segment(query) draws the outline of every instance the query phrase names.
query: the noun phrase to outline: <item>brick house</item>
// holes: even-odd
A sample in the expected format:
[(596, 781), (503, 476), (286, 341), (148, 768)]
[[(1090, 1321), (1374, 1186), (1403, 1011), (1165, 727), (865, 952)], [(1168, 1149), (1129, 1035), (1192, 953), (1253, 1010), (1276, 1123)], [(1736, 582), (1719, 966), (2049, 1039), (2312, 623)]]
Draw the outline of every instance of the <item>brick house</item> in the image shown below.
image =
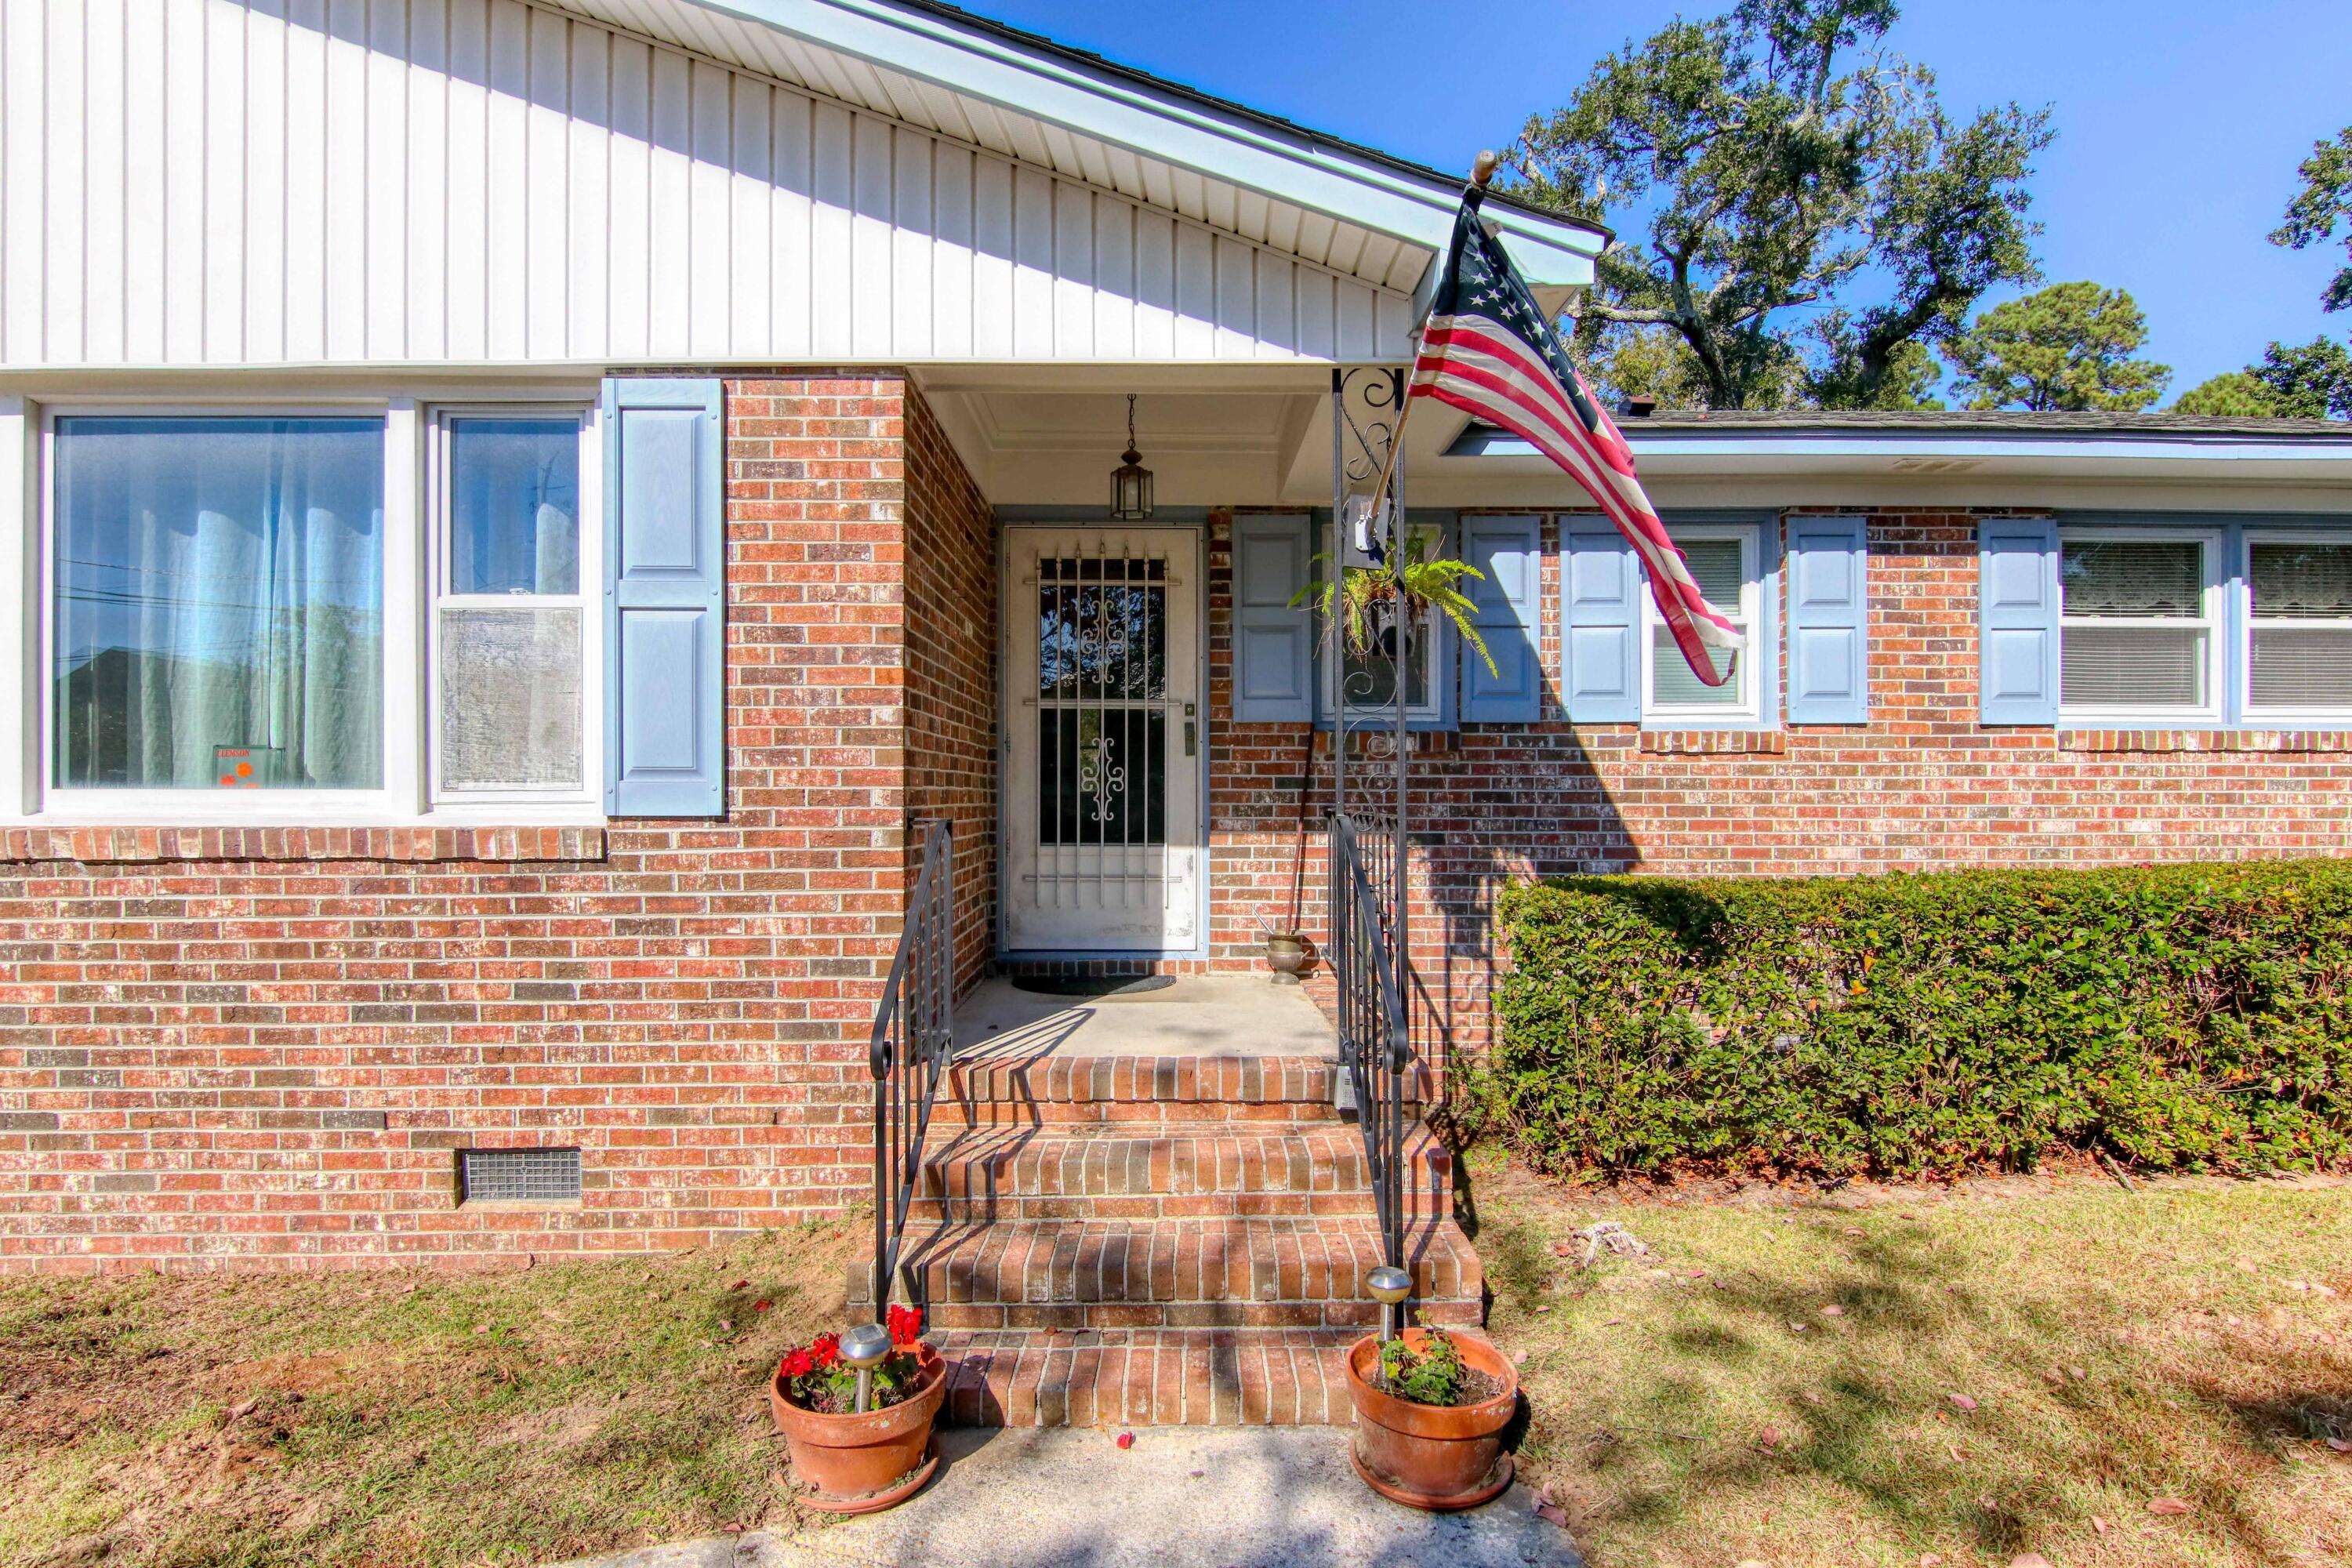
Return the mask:
[[(1111, 1337), (1129, 1415), (1329, 1415), (1317, 1350), (1364, 1320), (1365, 1156), (1334, 1110), (1328, 1025), (1265, 979), (1264, 929), (1322, 930), (1337, 693), (1395, 675), (1339, 656), (1293, 599), (1386, 409), (1460, 182), (920, 0), (22, 0), (0, 15), (0, 1268), (304, 1265), (655, 1248), (856, 1208), (873, 1190), (870, 1036), (930, 821), (950, 823), (960, 1065), (915, 1221), (935, 1321), (1003, 1354), (966, 1415), (1081, 1419), (1073, 1393), (1042, 1395), (1021, 1332), (1051, 1323)], [(1478, 564), (1491, 673), (1438, 625), (1408, 636), (1412, 1005), (1424, 1092), (1484, 1037), (1497, 889), (1552, 871), (1800, 873), (2337, 853), (2352, 799), (2352, 433), (2340, 425), (2138, 416), (1730, 415), (1627, 421), (1646, 479), (1713, 600), (1738, 608), (1751, 648), (1727, 688), (1696, 688), (1665, 658), (1631, 553), (1539, 457), (1443, 410), (1416, 415), (1402, 456), (1410, 523)], [(1446, 1209), (1447, 1161), (1416, 1131), (1408, 1188), (1423, 1300), (1475, 1319), (1477, 1260)], [(1552, 300), (1588, 281), (1605, 234), (1494, 200), (1520, 265)], [(1010, 991), (1010, 974), (1175, 973), (1181, 994), (1124, 1014)], [(1106, 500), (1132, 420), (1156, 491), (1149, 518), (1112, 519)]]

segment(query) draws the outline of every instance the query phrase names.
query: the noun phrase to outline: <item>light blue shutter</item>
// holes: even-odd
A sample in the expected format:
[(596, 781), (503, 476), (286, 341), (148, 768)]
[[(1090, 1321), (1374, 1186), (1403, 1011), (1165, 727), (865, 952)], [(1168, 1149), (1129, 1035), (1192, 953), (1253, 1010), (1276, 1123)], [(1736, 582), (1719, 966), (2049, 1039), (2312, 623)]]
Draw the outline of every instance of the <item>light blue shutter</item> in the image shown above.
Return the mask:
[(1486, 575), (1464, 584), (1476, 609), (1475, 623), (1496, 668), (1492, 674), (1473, 647), (1463, 647), (1462, 719), (1473, 722), (1535, 722), (1541, 715), (1539, 521), (1534, 517), (1472, 516), (1462, 521), (1463, 559)]
[(606, 659), (606, 807), (614, 816), (724, 816), (724, 560), (721, 384), (718, 381), (623, 378), (604, 382)]
[(1306, 722), (1313, 717), (1313, 620), (1309, 606), (1290, 601), (1309, 582), (1313, 520), (1306, 513), (1245, 515), (1234, 519), (1233, 539), (1234, 616), (1234, 718), (1236, 722)]
[(1867, 552), (1864, 518), (1857, 516), (1792, 517), (1788, 523), (1789, 618), (1789, 719), (1791, 723), (1860, 724), (1867, 721)]
[(1633, 549), (1606, 519), (1579, 517), (1563, 520), (1564, 693), (1569, 719), (1579, 722), (1638, 721), (1641, 710), (1639, 638), (1642, 624), (1643, 575)]
[(1980, 524), (1980, 719), (1987, 724), (2055, 724), (2058, 708), (2060, 598), (2056, 524), (2049, 519), (1989, 519)]

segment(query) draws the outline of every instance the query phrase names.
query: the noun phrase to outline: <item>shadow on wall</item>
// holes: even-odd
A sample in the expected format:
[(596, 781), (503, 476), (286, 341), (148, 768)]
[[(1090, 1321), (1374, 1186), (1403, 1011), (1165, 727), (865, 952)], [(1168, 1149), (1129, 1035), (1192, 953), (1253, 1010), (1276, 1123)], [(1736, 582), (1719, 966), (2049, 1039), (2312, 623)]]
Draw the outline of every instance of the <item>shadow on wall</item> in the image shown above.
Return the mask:
[[(1542, 722), (1533, 725), (1466, 725), (1450, 734), (1419, 736), (1408, 761), (1405, 818), (1414, 871), (1408, 918), (1413, 994), (1406, 999), (1416, 1052), (1449, 1079), (1463, 1054), (1483, 1048), (1488, 1037), (1490, 997), (1507, 966), (1496, 914), (1500, 898), (1513, 885), (1558, 876), (1623, 874), (1636, 868), (1640, 857), (1628, 826), (1580, 736), (1569, 722), (1547, 658), (1543, 662)], [(1294, 910), (1304, 896), (1305, 858), (1333, 805), (1332, 759), (1328, 745), (1315, 747), (1305, 762)], [(1348, 761), (1348, 800), (1376, 813), (1392, 812), (1395, 804), (1393, 747), (1370, 756), (1351, 746)], [(1307, 908), (1304, 919), (1319, 924), (1319, 911)], [(1628, 883), (1629, 897), (1649, 885)]]
[[(824, 214), (897, 230), (1016, 272), (1044, 269), (1207, 331), (1244, 326), (1217, 247), (1241, 243), (1202, 223), (1143, 206), (1065, 174), (973, 147), (949, 131), (932, 131), (762, 69), (686, 52), (709, 42), (658, 43), (594, 20), (509, 0), (439, 10), (396, 0), (370, 5), (297, 0), (236, 0), (255, 16), (483, 92), (467, 113), (503, 135), (508, 105), (596, 127), (654, 161), (639, 176), (680, 222), (707, 206), (673, 158), (808, 202), (824, 241), (847, 263), (853, 236), (830, 226)], [(1313, 323), (1327, 320), (1402, 328), (1402, 296), (1336, 273), (1329, 306), (1248, 311), (1247, 331), (1270, 347), (1323, 358), (1335, 350), (1328, 330), (1318, 342)], [(1139, 227), (1116, 247), (1107, 240), (1099, 269), (1091, 246), (1055, 247), (1051, 226), (1093, 207), (1085, 233), (1136, 216)], [(652, 224), (664, 231), (664, 205), (656, 199)], [(1151, 264), (1130, 265), (1136, 250), (1149, 251)], [(872, 273), (859, 237), (856, 265)], [(822, 339), (824, 311), (812, 318)]]

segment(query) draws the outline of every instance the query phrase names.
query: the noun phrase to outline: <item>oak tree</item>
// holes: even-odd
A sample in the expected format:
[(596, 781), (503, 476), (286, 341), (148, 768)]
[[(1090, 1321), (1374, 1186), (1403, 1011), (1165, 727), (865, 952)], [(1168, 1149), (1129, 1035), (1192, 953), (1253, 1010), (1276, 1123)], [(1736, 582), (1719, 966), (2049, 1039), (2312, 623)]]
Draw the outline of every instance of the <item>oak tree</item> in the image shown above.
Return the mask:
[[(2342, 228), (2347, 264), (2337, 270), (2322, 292), (2323, 308), (2330, 312), (2352, 307), (2352, 127), (2346, 127), (2333, 142), (2320, 141), (2298, 167), (2303, 184), (2288, 205), (2284, 223), (2269, 236), (2273, 243), (2297, 249), (2333, 239)], [(2268, 387), (2277, 413), (2289, 416), (2352, 418), (2352, 355), (2342, 342), (2319, 336), (2303, 346), (2272, 342), (2260, 363), (2247, 367), (2247, 374)]]
[[(1604, 255), (1578, 324), (1582, 345), (1604, 357), (1629, 336), (1667, 334), (1699, 399), (1715, 407), (1766, 406), (1795, 397), (1845, 407), (1915, 403), (1934, 368), (1923, 350), (1953, 337), (1987, 289), (2036, 278), (2026, 184), (2033, 156), (2051, 141), (2047, 112), (2008, 103), (1958, 121), (1938, 102), (1931, 72), (1887, 50), (1884, 37), (1898, 13), (1894, 0), (1741, 0), (1727, 16), (1675, 23), (1601, 59), (1565, 109), (1529, 121), (1507, 158), (1517, 194), (1584, 218), (1646, 215), (1645, 235)], [(1820, 312), (1867, 275), (1874, 302), (1824, 319)], [(1654, 370), (1654, 351), (1634, 355)]]
[(2333, 142), (2315, 142), (2312, 154), (2297, 167), (2304, 184), (2288, 206), (2284, 222), (2269, 236), (2273, 243), (2297, 249), (2334, 238), (2339, 226), (2344, 228), (2347, 264), (2337, 271), (2322, 294), (2324, 309), (2332, 311), (2352, 307), (2352, 127), (2346, 127)]
[(2248, 374), (2269, 388), (2277, 415), (2293, 417), (2352, 419), (2352, 353), (2342, 342), (2317, 336), (2310, 343), (2292, 346), (2274, 342), (2268, 346), (2262, 361), (2248, 367)]

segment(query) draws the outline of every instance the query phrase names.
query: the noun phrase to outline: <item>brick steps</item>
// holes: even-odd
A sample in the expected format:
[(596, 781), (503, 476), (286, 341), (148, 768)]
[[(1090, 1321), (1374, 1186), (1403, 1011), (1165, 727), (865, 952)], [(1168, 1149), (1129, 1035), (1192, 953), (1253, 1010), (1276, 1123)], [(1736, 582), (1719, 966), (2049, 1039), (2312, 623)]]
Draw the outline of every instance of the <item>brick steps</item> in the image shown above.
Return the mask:
[[(926, 1302), (931, 1325), (941, 1328), (1198, 1328), (1246, 1326), (1360, 1327), (1377, 1319), (1364, 1279), (1382, 1258), (1377, 1226), (1369, 1216), (1013, 1222), (940, 1228), (910, 1240), (900, 1269), (912, 1299)], [(1476, 1321), (1483, 1279), (1475, 1251), (1451, 1218), (1409, 1229), (1405, 1249), (1418, 1308), (1438, 1321)], [(868, 1299), (870, 1262), (850, 1265), (852, 1300)]]
[(942, 1129), (1125, 1122), (1250, 1121), (1266, 1122), (1339, 1121), (1332, 1106), (1335, 1063), (1312, 1057), (1070, 1056), (1030, 1054), (967, 1058), (951, 1065), (933, 1115)]
[(956, 1369), (940, 1419), (950, 1425), (973, 1426), (1096, 1426), (1289, 1425), (1346, 1425), (1353, 1418), (1345, 1383), (1344, 1356), (1359, 1331), (1320, 1329), (1082, 1331), (1053, 1334), (952, 1330), (932, 1337)]
[[(1150, 1126), (1123, 1122), (1025, 1128), (969, 1128), (932, 1140), (911, 1212), (914, 1220), (969, 1224), (1026, 1220), (1301, 1215), (1361, 1216), (1374, 1213), (1360, 1131), (1349, 1123), (1316, 1121), (1294, 1124), (1192, 1123)], [(1450, 1213), (1451, 1155), (1425, 1128), (1414, 1128), (1406, 1143), (1407, 1219)]]
[[(1350, 1420), (1341, 1357), (1379, 1316), (1364, 1281), (1383, 1258), (1359, 1127), (1331, 1109), (1335, 1063), (1310, 1056), (1006, 1054), (957, 1061), (937, 1103), (904, 1243), (899, 1289), (926, 1310), (930, 1333), (957, 1369), (944, 1418), (977, 1425), (1310, 1424)], [(1414, 1307), (1430, 1321), (1473, 1327), (1482, 1319), (1483, 1278), (1475, 1252), (1452, 1217), (1451, 1158), (1418, 1122), (1407, 1134), (1406, 1259), (1415, 1279)], [(849, 1265), (851, 1301), (871, 1303), (871, 1257)]]

